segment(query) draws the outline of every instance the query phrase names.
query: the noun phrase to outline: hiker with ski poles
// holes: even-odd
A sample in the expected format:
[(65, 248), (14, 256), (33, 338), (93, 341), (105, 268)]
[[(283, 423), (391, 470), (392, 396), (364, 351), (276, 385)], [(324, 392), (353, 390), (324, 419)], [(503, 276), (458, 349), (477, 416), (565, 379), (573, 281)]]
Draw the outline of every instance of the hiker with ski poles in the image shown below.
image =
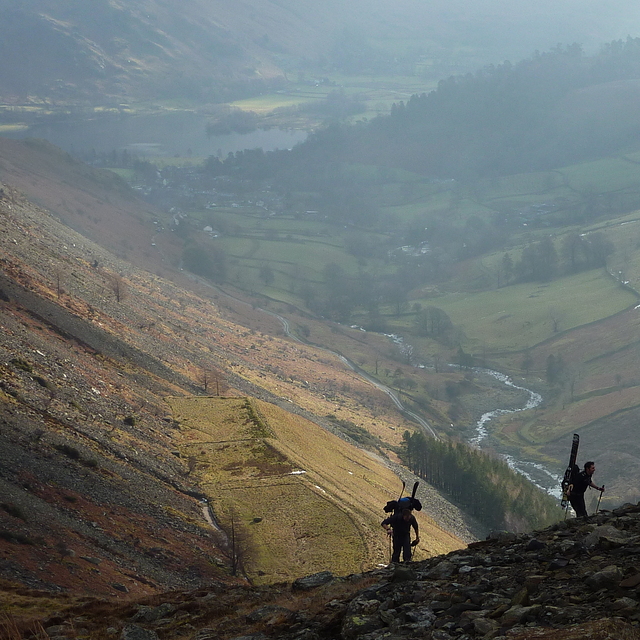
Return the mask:
[[(402, 550), (403, 562), (410, 562), (412, 555), (412, 547), (418, 544), (420, 540), (419, 535), (419, 529), (417, 521), (410, 509), (403, 509), (403, 511), (394, 514), (383, 521), (382, 525), (392, 539), (393, 546), (391, 562), (400, 562), (400, 554)], [(412, 544), (411, 540), (411, 530), (412, 526), (415, 531), (416, 538)]]
[(584, 465), (584, 469), (573, 478), (571, 483), (567, 490), (567, 496), (571, 505), (576, 513), (577, 517), (588, 518), (585, 502), (585, 493), (588, 487), (593, 488), (601, 492), (601, 497), (604, 490), (604, 486), (600, 487), (593, 483), (592, 478), (595, 471), (595, 463), (592, 461), (587, 461)]
[(592, 461), (587, 461), (584, 465), (582, 472), (576, 462), (580, 438), (579, 434), (574, 434), (573, 436), (569, 462), (561, 483), (562, 499), (561, 505), (565, 512), (565, 520), (568, 512), (568, 502), (573, 508), (577, 517), (588, 518), (584, 496), (588, 486), (600, 491), (600, 497), (596, 511), (597, 514), (604, 489), (604, 485), (599, 487), (593, 483), (592, 478), (595, 471), (595, 463)]
[[(419, 482), (414, 483), (411, 496), (403, 497), (406, 482), (402, 482), (402, 490), (398, 499), (387, 502), (384, 511), (393, 514), (381, 522), (392, 542), (392, 549), (391, 562), (399, 562), (401, 550), (404, 562), (410, 562), (412, 555), (412, 548), (420, 542), (418, 523), (412, 512), (414, 508), (417, 512), (422, 509), (421, 502), (416, 498), (416, 494)], [(413, 526), (416, 536), (415, 540), (411, 543), (411, 530)]]

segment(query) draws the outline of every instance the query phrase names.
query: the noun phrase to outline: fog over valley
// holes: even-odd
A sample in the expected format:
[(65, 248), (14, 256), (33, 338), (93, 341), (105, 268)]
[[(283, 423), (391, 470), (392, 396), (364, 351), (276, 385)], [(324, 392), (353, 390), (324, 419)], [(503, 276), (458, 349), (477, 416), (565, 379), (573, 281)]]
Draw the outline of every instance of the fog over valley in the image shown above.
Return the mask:
[[(640, 601), (629, 555), (640, 488), (640, 333), (640, 9), (636, 2), (445, 0), (270, 0), (0, 0), (0, 564), (0, 637), (193, 640), (255, 638), (372, 640), (385, 637), (565, 639), (573, 623), (637, 634)], [(399, 499), (413, 492), (412, 513), (403, 522)], [(603, 600), (588, 611), (585, 584)], [(407, 566), (398, 563), (401, 547), (414, 555)]]

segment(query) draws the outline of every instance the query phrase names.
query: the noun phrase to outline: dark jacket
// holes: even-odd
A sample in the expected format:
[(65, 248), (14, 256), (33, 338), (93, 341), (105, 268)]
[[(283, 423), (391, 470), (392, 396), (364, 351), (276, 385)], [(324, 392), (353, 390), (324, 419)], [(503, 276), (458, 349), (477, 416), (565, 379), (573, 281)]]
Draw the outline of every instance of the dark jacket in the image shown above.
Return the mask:
[(571, 494), (584, 494), (590, 485), (592, 481), (592, 477), (583, 470), (578, 475), (576, 479), (574, 480), (572, 489), (571, 490)]
[(402, 513), (397, 513), (384, 520), (381, 524), (383, 525), (389, 525), (393, 528), (393, 537), (403, 537), (409, 535), (412, 527), (417, 531), (418, 529), (418, 525), (415, 516), (411, 515), (409, 520), (404, 520)]

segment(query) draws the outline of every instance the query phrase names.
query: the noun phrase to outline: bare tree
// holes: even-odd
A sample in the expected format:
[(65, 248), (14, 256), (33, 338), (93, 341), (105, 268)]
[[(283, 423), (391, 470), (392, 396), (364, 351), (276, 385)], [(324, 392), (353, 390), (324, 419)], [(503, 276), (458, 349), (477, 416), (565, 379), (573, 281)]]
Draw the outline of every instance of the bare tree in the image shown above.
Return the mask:
[(564, 318), (564, 313), (556, 307), (549, 307), (549, 315), (552, 321), (553, 333), (558, 333), (560, 329), (560, 325)]
[(203, 367), (200, 377), (200, 381), (206, 394), (208, 392), (208, 388), (212, 378), (212, 373), (210, 369)]
[(54, 270), (54, 275), (56, 283), (56, 290), (57, 298), (59, 299), (63, 292), (62, 285), (63, 277), (64, 273), (62, 267), (56, 267)]
[(575, 395), (576, 385), (583, 376), (582, 370), (576, 365), (571, 365), (566, 368), (565, 376), (567, 381), (566, 384), (568, 392), (569, 402), (575, 402)]
[(245, 566), (249, 558), (249, 552), (250, 546), (248, 533), (242, 528), (236, 511), (232, 508), (230, 515), (228, 526), (221, 528), (226, 537), (225, 542), (221, 545), (223, 553), (230, 564), (231, 575), (235, 576), (242, 575), (246, 577)]
[(200, 381), (206, 394), (210, 386), (215, 390), (215, 395), (219, 396), (227, 390), (227, 386), (225, 382), (223, 374), (215, 368), (203, 366), (200, 375)]
[(521, 367), (525, 372), (528, 375), (534, 364), (533, 358), (530, 351), (528, 350), (524, 353), (521, 365)]
[(127, 297), (128, 293), (126, 283), (124, 279), (121, 275), (117, 274), (109, 274), (108, 279), (109, 287), (114, 294), (118, 303), (119, 303)]

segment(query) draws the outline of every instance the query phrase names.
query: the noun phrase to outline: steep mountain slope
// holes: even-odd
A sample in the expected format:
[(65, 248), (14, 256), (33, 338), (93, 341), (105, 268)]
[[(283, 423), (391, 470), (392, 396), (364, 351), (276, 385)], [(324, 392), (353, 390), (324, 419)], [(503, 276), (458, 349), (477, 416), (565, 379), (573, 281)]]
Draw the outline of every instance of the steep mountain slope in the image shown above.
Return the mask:
[(4, 66), (0, 80), (3, 95), (24, 97), (28, 95), (48, 96), (60, 99), (85, 99), (101, 103), (121, 100), (185, 96), (198, 99), (216, 92), (215, 84), (224, 78), (233, 87), (234, 80), (262, 80), (281, 73), (244, 50), (233, 34), (204, 15), (194, 13), (192, 1), (182, 4), (180, 9), (163, 2), (112, 2), (100, 0), (89, 5), (81, 2), (3, 2), (0, 11), (5, 32), (2, 42), (3, 58), (11, 63)]
[[(318, 429), (295, 413), (331, 428), (323, 417), (342, 405), (345, 418), (362, 419), (377, 405), (375, 421), (390, 434), (404, 423), (387, 397), (326, 353), (230, 322), (223, 317), (210, 288), (185, 279), (183, 288), (121, 260), (28, 201), (6, 182), (11, 175), (28, 183), (28, 176), (3, 160), (0, 199), (0, 326), (0, 377), (0, 481), (3, 487), (0, 514), (0, 576), (32, 587), (114, 595), (123, 592), (142, 594), (175, 588), (192, 588), (228, 574), (229, 558), (223, 537), (208, 523), (201, 499), (219, 496), (215, 487), (201, 488), (188, 454), (182, 455), (184, 431), (165, 399), (205, 395), (205, 375), (215, 378), (220, 392), (232, 397), (254, 396), (283, 407), (268, 423), (287, 421), (289, 431)], [(79, 164), (76, 182), (71, 178), (69, 162), (55, 152), (48, 170), (43, 169), (47, 147), (12, 146), (3, 159), (33, 152), (34, 180), (29, 184), (34, 193), (70, 204), (90, 193), (90, 175)], [(380, 501), (395, 494), (400, 484), (379, 459), (369, 457), (367, 465), (376, 490), (365, 498), (374, 501), (355, 520), (354, 535), (365, 541), (357, 567), (385, 560), (384, 538), (378, 527)], [(422, 495), (428, 505), (421, 522), (430, 553), (460, 547), (460, 536), (473, 540), (462, 516), (434, 492)], [(328, 500), (328, 517), (341, 515), (361, 498), (350, 493), (349, 481), (310, 475)], [(135, 210), (135, 200), (112, 190), (113, 203), (88, 215), (110, 229), (124, 200)], [(363, 455), (338, 436), (326, 433), (330, 441), (322, 446), (356, 462)], [(137, 225), (154, 228), (143, 206), (129, 229), (133, 253), (137, 255)], [(224, 304), (236, 304), (257, 324), (258, 310), (226, 298)], [(342, 540), (317, 538), (315, 546), (351, 544), (349, 536)], [(306, 561), (308, 571), (326, 568), (326, 559)], [(329, 398), (324, 391), (328, 378), (336, 387)], [(277, 331), (270, 316), (259, 325)], [(296, 511), (294, 501), (283, 512), (285, 518)], [(432, 518), (440, 520), (454, 535), (439, 528)], [(283, 452), (293, 436), (280, 439)], [(65, 181), (77, 183), (64, 194)], [(57, 184), (51, 194), (41, 186)], [(306, 383), (298, 382), (303, 369)]]
[[(31, 139), (22, 143), (0, 138), (0, 179), (9, 183), (26, 195), (30, 201), (45, 208), (68, 226), (121, 258), (134, 261), (152, 271), (178, 265), (181, 250), (180, 242), (171, 234), (158, 232), (156, 211), (136, 197), (131, 189), (112, 172), (96, 172), (47, 142)], [(156, 249), (152, 249), (152, 243), (156, 243)]]

